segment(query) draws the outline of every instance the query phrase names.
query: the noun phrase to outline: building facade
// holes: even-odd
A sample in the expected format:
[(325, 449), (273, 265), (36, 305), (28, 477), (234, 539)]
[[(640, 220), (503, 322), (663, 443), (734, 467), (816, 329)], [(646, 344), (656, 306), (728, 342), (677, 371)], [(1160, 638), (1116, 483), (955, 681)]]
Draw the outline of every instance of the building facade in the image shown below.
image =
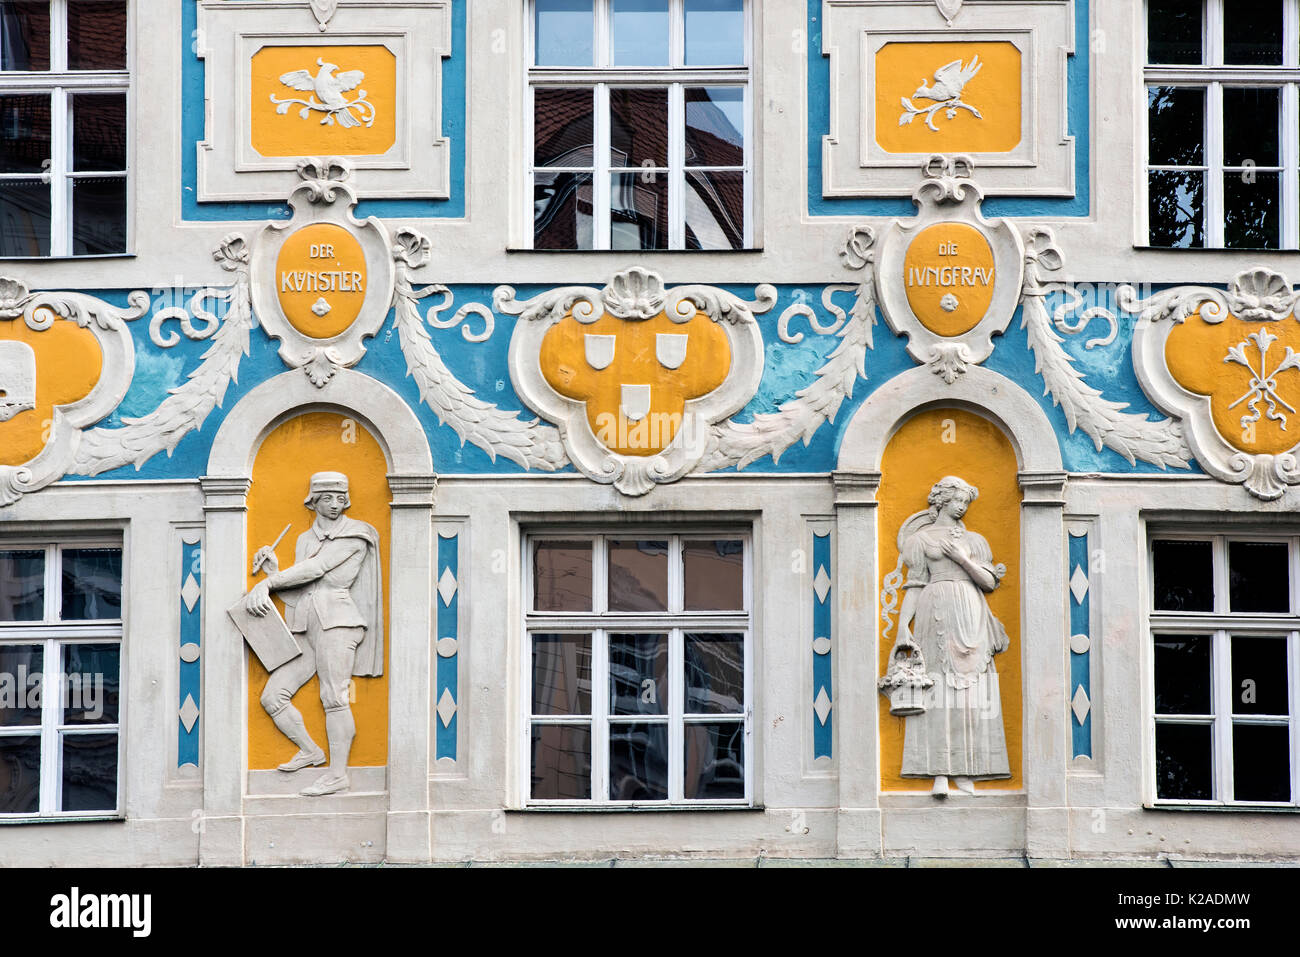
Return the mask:
[(1300, 857), (1300, 324), (1300, 0), (337, 0), (2, 0), (0, 36), (0, 863), (145, 865), (658, 857), (1224, 859)]

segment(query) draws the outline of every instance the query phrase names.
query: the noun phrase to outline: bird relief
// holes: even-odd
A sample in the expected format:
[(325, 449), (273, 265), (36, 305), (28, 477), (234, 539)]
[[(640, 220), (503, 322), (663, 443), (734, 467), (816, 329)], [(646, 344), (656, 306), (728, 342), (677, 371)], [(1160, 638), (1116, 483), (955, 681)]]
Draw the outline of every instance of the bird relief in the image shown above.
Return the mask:
[(287, 114), (293, 105), (300, 105), (299, 116), (304, 119), (318, 112), (324, 114), (319, 124), (347, 128), (361, 126), (372, 127), (376, 116), (376, 109), (366, 98), (366, 91), (361, 89), (353, 99), (348, 99), (343, 95), (355, 89), (363, 82), (365, 74), (358, 69), (337, 73), (338, 65), (316, 58), (318, 70), (314, 77), (309, 70), (298, 70), (283, 74), (279, 79), (283, 85), (293, 90), (309, 94), (306, 99), (293, 97), (282, 99), (272, 94), (270, 98), (279, 115)]
[[(900, 97), (904, 111), (899, 117), (899, 126), (910, 125), (917, 116), (924, 116), (926, 125), (932, 132), (940, 132), (934, 121), (935, 114), (942, 110), (948, 119), (954, 119), (959, 109), (968, 110), (976, 119), (984, 119), (976, 107), (962, 101), (961, 96), (966, 85), (983, 68), (976, 54), (964, 67), (960, 58), (946, 64), (935, 71), (933, 87), (924, 78), (912, 98)], [(930, 100), (932, 104), (918, 106), (913, 104), (912, 100)]]

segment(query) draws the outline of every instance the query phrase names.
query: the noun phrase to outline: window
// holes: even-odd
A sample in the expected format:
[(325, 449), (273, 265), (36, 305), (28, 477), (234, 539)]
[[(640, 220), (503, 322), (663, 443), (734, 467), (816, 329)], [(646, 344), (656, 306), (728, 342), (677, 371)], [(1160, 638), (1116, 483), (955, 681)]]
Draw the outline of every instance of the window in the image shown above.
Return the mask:
[(1163, 804), (1296, 806), (1300, 801), (1300, 712), (1295, 703), (1300, 681), (1300, 536), (1156, 534), (1151, 544), (1153, 612), (1155, 798)]
[(0, 550), (0, 820), (27, 817), (100, 816), (116, 813), (119, 806), (118, 788), (120, 705), (122, 550), (119, 544), (89, 542), (5, 544)]
[(1296, 182), (1300, 159), (1300, 0), (1148, 0), (1146, 85), (1148, 129), (1147, 196), (1148, 240), (1151, 246), (1275, 249), (1300, 246), (1300, 188)]
[(126, 0), (0, 0), (0, 257), (34, 257), (114, 254), (126, 252), (127, 190), (127, 123)]
[(747, 805), (751, 800), (750, 696), (752, 659), (747, 536), (740, 534), (659, 534), (639, 530), (617, 535), (548, 535), (526, 541), (526, 758), (527, 804), (540, 805), (666, 806), (671, 805)]
[(532, 247), (538, 249), (642, 249), (737, 250), (751, 245), (751, 150), (748, 10), (746, 0), (532, 0), (528, 11), (532, 25), (528, 99), (529, 188), (533, 213)]

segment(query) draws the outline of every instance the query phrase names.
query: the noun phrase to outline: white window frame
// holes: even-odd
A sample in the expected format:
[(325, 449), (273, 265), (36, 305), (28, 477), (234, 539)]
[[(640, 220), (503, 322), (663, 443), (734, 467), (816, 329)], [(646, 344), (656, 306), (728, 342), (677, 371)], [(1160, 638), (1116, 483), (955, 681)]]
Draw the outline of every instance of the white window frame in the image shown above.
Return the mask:
[[(1148, 63), (1149, 3), (1144, 1), (1140, 34), (1141, 56), (1144, 67), (1139, 110), (1142, 166), (1139, 178), (1139, 233), (1144, 243), (1150, 244), (1149, 172), (1162, 169), (1205, 174), (1204, 246), (1189, 248), (1225, 249), (1225, 201), (1223, 183), (1225, 173), (1243, 173), (1247, 167), (1223, 165), (1223, 88), (1278, 88), (1281, 92), (1279, 126), (1279, 166), (1253, 166), (1255, 172), (1280, 172), (1279, 250), (1300, 249), (1300, 0), (1283, 0), (1283, 64), (1274, 66), (1224, 65), (1224, 4), (1231, 0), (1202, 0), (1202, 64), (1170, 65)], [(1195, 167), (1152, 166), (1149, 161), (1148, 89), (1153, 85), (1205, 89), (1205, 129), (1202, 135), (1205, 165)]]
[[(49, 95), (51, 99), (51, 152), (49, 170), (39, 174), (0, 174), (0, 181), (41, 181), (51, 186), (50, 248), (47, 256), (12, 258), (100, 258), (129, 255), (133, 247), (132, 215), (133, 199), (132, 167), (134, 102), (131, 93), (132, 50), (130, 40), (133, 3), (127, 2), (126, 39), (126, 69), (109, 71), (70, 71), (67, 65), (67, 22), (68, 0), (48, 0), (50, 8), (50, 69), (43, 71), (20, 71), (0, 70), (0, 95)], [(126, 136), (126, 164), (123, 170), (72, 172), (72, 120), (71, 100), (74, 95), (87, 93), (120, 93), (126, 96), (127, 131)], [(73, 254), (72, 181), (82, 178), (120, 178), (126, 182), (124, 217), (125, 246), (121, 252), (96, 254)]]
[(522, 248), (535, 249), (535, 173), (589, 172), (586, 167), (534, 167), (534, 88), (594, 87), (593, 158), (592, 170), (593, 244), (591, 249), (558, 250), (547, 247), (545, 251), (590, 252), (611, 250), (611, 189), (609, 88), (645, 87), (668, 88), (668, 203), (669, 237), (667, 250), (638, 250), (642, 252), (687, 251), (701, 253), (734, 251), (729, 249), (685, 250), (686, 193), (684, 88), (703, 86), (739, 87), (743, 89), (744, 161), (741, 167), (691, 167), (691, 171), (742, 171), (744, 180), (742, 251), (754, 247), (753, 0), (744, 0), (744, 66), (734, 67), (685, 66), (685, 0), (669, 0), (669, 65), (664, 67), (617, 67), (612, 65), (612, 23), (609, 14), (611, 0), (595, 0), (593, 62), (591, 67), (535, 66), (536, 0), (527, 0), (524, 142), (526, 165)]
[[(1147, 559), (1148, 627), (1146, 636), (1150, 666), (1147, 672), (1148, 713), (1147, 730), (1150, 777), (1148, 807), (1222, 808), (1300, 810), (1300, 688), (1300, 534), (1289, 535), (1246, 527), (1229, 529), (1181, 526), (1154, 526), (1148, 530)], [(1210, 685), (1212, 714), (1207, 716), (1155, 714), (1154, 640), (1159, 637), (1180, 635), (1211, 636)], [(1232, 634), (1277, 638), (1287, 643), (1288, 714), (1284, 720), (1280, 716), (1234, 715), (1231, 657)], [(1234, 724), (1288, 726), (1290, 744), (1291, 802), (1237, 801), (1234, 796), (1232, 737)], [(1256, 543), (1287, 542), (1290, 613), (1234, 613), (1229, 610), (1229, 586), (1228, 545), (1236, 540)], [(1213, 561), (1214, 611), (1207, 612), (1176, 612), (1154, 609), (1154, 543), (1158, 541), (1211, 541)], [(1211, 725), (1212, 795), (1210, 800), (1163, 798), (1158, 796), (1156, 729), (1157, 724)]]
[[(533, 528), (522, 537), (523, 596), (519, 754), (520, 806), (527, 808), (635, 809), (662, 810), (681, 808), (748, 808), (754, 806), (754, 745), (753, 736), (754, 658), (752, 529), (745, 527), (709, 527), (678, 529), (603, 526), (599, 528)], [(547, 724), (575, 726), (583, 723), (583, 716), (533, 716), (532, 711), (532, 638), (534, 634), (590, 634), (592, 638), (591, 713), (586, 717), (591, 731), (591, 799), (534, 799), (531, 794), (533, 726)], [(608, 641), (609, 635), (663, 633), (669, 636), (669, 692), (666, 718), (645, 715), (611, 716), (609, 712), (609, 672)], [(744, 699), (742, 715), (687, 714), (682, 710), (685, 699), (684, 634), (691, 632), (744, 635)], [(666, 723), (669, 730), (668, 799), (659, 801), (614, 801), (609, 799), (609, 731), (611, 723)], [(684, 795), (684, 729), (688, 724), (741, 723), (744, 737), (744, 797), (735, 799), (685, 799)], [(608, 541), (669, 540), (668, 610), (664, 612), (610, 612), (607, 608)], [(743, 609), (735, 611), (683, 611), (682, 542), (736, 540), (743, 541)], [(593, 545), (593, 609), (589, 612), (534, 612), (533, 554), (537, 541), (592, 541)]]
[[(41, 775), (39, 809), (33, 813), (0, 813), (0, 824), (37, 820), (48, 821), (122, 818), (123, 807), (125, 710), (127, 705), (126, 682), (126, 661), (122, 618), (65, 622), (61, 617), (62, 579), (62, 551), (72, 549), (112, 548), (122, 552), (122, 609), (124, 615), (127, 599), (127, 572), (126, 551), (122, 538), (90, 538), (62, 537), (57, 540), (9, 538), (0, 541), (0, 551), (45, 551), (43, 616), (40, 621), (0, 622), (0, 646), (43, 645), (41, 739)], [(60, 689), (64, 645), (116, 643), (119, 647), (119, 690), (117, 723), (88, 725), (60, 723), (63, 701), (60, 693), (51, 700), (47, 689)], [(62, 811), (62, 739), (67, 734), (116, 734), (118, 746), (115, 807), (110, 809)], [(30, 737), (35, 725), (0, 726), (0, 737)]]

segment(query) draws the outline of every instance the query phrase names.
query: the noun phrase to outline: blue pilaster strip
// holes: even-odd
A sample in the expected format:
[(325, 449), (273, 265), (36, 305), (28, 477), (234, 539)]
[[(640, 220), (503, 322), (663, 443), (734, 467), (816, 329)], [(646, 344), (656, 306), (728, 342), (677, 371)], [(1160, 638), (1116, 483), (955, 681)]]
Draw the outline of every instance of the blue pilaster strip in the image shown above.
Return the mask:
[(833, 757), (833, 712), (827, 712), (825, 723), (816, 714), (816, 703), (824, 692), (826, 700), (833, 701), (832, 669), (831, 654), (829, 649), (820, 655), (815, 648), (827, 644), (817, 639), (831, 639), (832, 618), (831, 605), (834, 593), (833, 586), (827, 589), (823, 597), (818, 596), (816, 584), (819, 579), (833, 579), (831, 564), (830, 534), (814, 535), (812, 572), (813, 594), (813, 699), (814, 703), (813, 730), (814, 758)]
[[(182, 544), (178, 599), (179, 607), (179, 650), (182, 654), (179, 663), (179, 679), (178, 710), (184, 710), (187, 698), (192, 698), (196, 707), (201, 706), (201, 656), (186, 662), (184, 652), (190, 644), (201, 652), (202, 594), (202, 544)], [(178, 715), (178, 768), (187, 765), (199, 766), (200, 742), (200, 721), (196, 720), (188, 731), (183, 720)], [(191, 578), (190, 591), (196, 588), (198, 596), (191, 609), (186, 603), (184, 596)]]
[[(457, 536), (438, 537), (437, 582), (442, 582), (447, 571), (459, 583), (449, 602), (444, 602), (442, 594), (435, 594), (437, 639), (452, 638), (459, 642), (459, 601), (460, 595), (458, 562), (459, 542)], [(437, 678), (434, 702), (435, 709), (442, 700), (444, 693), (450, 692), (451, 699), (459, 703), (458, 676), (458, 652), (448, 657), (437, 656)], [(436, 742), (435, 753), (437, 758), (457, 759), (458, 710), (446, 726), (435, 712)]]
[[(1070, 636), (1081, 635), (1092, 641), (1091, 628), (1091, 585), (1080, 601), (1071, 590), (1069, 597), (1070, 609)], [(1070, 652), (1070, 684), (1068, 700), (1072, 701), (1080, 686), (1091, 702), (1092, 694), (1090, 683), (1090, 648), (1082, 653)], [(1081, 570), (1083, 576), (1090, 578), (1088, 534), (1075, 535), (1072, 531), (1069, 536), (1067, 583), (1073, 581), (1077, 570)], [(1080, 723), (1071, 708), (1069, 719), (1072, 732), (1073, 757), (1092, 756), (1092, 707), (1090, 707), (1084, 721)]]

